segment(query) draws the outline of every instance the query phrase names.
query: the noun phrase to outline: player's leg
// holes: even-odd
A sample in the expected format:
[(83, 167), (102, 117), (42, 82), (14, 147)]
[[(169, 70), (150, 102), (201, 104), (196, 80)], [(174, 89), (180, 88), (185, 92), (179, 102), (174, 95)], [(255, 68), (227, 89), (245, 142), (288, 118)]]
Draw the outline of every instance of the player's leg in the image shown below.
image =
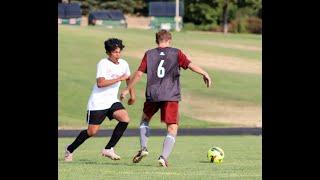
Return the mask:
[(100, 125), (91, 125), (89, 124), (87, 129), (80, 132), (76, 139), (73, 142), (73, 143), (68, 146), (67, 150), (71, 153), (81, 145), (84, 141), (93, 136), (97, 133), (98, 130)]
[(140, 149), (136, 155), (135, 155), (133, 159), (133, 163), (136, 163), (140, 162), (142, 158), (148, 155), (147, 145), (149, 134), (150, 136), (150, 130), (149, 123), (150, 119), (148, 117), (145, 113), (142, 113), (142, 118), (141, 118), (139, 130), (140, 134)]
[(167, 160), (173, 149), (175, 143), (176, 135), (177, 137), (178, 125), (179, 118), (178, 107), (178, 102), (165, 102), (161, 108), (161, 120), (165, 122), (167, 125), (167, 134), (164, 140), (162, 152), (158, 160), (160, 164), (164, 167), (168, 167), (168, 163)]
[(100, 125), (103, 121), (105, 118), (105, 112), (104, 110), (101, 110), (97, 111), (87, 111), (87, 119), (88, 127), (86, 130), (82, 130), (73, 142), (73, 143), (67, 146), (65, 152), (65, 161), (72, 161), (73, 155), (73, 151), (77, 149), (81, 144), (89, 138), (93, 136), (98, 132)]
[(113, 117), (117, 120), (119, 121), (115, 128), (114, 127), (113, 133), (108, 143), (105, 148), (106, 149), (110, 149), (116, 146), (117, 142), (119, 141), (127, 127), (129, 122), (129, 117), (127, 111), (123, 109), (119, 110), (118, 110), (113, 113)]
[(168, 161), (167, 163), (168, 158), (172, 151), (175, 143), (176, 135), (177, 137), (178, 125), (176, 124), (167, 124), (167, 134), (165, 138), (163, 143), (163, 147), (161, 155), (159, 158), (159, 162), (162, 166), (167, 167), (168, 167)]
[(141, 118), (139, 130), (140, 132), (140, 148), (143, 149), (147, 149), (148, 138), (150, 134), (150, 129), (149, 124), (150, 118), (144, 113), (143, 113)]
[(105, 148), (102, 152), (102, 155), (108, 157), (113, 160), (118, 160), (121, 158), (114, 152), (114, 148), (122, 136), (127, 127), (130, 120), (127, 112), (124, 108), (122, 104), (119, 102), (115, 103), (114, 103), (110, 109), (110, 110), (109, 114), (112, 116), (108, 116), (110, 120), (114, 118), (115, 119), (119, 122), (118, 123), (114, 129), (111, 137)]
[(142, 158), (148, 155), (147, 145), (148, 141), (148, 138), (150, 134), (150, 130), (149, 123), (152, 117), (159, 109), (159, 103), (149, 102), (145, 102), (144, 105), (142, 116), (139, 129), (140, 133), (140, 149), (133, 159), (133, 162), (136, 163), (140, 162)]

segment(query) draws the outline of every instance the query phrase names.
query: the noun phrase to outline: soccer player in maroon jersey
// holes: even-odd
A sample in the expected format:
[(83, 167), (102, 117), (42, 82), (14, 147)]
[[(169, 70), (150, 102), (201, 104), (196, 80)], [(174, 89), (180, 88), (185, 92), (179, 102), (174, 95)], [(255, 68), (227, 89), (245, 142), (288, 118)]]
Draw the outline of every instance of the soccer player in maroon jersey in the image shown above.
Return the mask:
[(146, 51), (139, 67), (131, 79), (127, 87), (121, 93), (120, 98), (122, 101), (129, 92), (129, 89), (133, 87), (142, 77), (143, 73), (147, 73), (147, 82), (145, 96), (146, 96), (146, 100), (144, 104), (143, 113), (140, 125), (140, 142), (141, 148), (133, 159), (133, 163), (138, 163), (144, 157), (148, 155), (147, 144), (150, 130), (149, 126), (149, 122), (154, 114), (161, 108), (161, 121), (166, 123), (167, 127), (167, 135), (164, 140), (162, 153), (158, 160), (159, 164), (164, 167), (168, 167), (168, 162), (167, 160), (173, 148), (177, 134), (179, 119), (178, 105), (181, 100), (180, 87), (180, 68), (189, 69), (203, 76), (203, 80), (207, 87), (210, 87), (212, 81), (208, 73), (190, 61), (182, 51), (176, 48), (170, 47), (172, 38), (171, 33), (165, 30), (161, 30), (156, 33), (156, 42), (159, 47)]

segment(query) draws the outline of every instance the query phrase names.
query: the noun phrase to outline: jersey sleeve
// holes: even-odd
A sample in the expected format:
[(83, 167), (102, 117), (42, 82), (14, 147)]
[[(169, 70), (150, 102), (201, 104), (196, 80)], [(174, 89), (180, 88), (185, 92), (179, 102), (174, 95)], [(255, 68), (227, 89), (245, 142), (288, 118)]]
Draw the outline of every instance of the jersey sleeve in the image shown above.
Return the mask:
[(140, 71), (146, 73), (147, 73), (147, 58), (146, 53), (145, 53), (140, 65), (138, 69), (138, 71)]
[(183, 69), (187, 69), (189, 65), (191, 62), (184, 53), (180, 50), (178, 52), (178, 59), (179, 67), (182, 67)]
[(105, 63), (102, 61), (100, 61), (97, 65), (97, 69), (96, 78), (103, 77), (107, 79), (108, 78), (107, 75), (107, 70), (106, 63)]

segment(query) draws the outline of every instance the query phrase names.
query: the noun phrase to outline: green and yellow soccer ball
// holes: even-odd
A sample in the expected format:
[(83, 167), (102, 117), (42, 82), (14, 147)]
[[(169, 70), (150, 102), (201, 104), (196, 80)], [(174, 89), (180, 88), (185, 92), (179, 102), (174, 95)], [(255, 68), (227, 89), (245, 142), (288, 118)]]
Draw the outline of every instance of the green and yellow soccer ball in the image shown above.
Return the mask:
[(223, 161), (224, 157), (224, 152), (221, 148), (217, 147), (213, 147), (209, 149), (207, 154), (208, 160), (212, 163), (221, 163)]

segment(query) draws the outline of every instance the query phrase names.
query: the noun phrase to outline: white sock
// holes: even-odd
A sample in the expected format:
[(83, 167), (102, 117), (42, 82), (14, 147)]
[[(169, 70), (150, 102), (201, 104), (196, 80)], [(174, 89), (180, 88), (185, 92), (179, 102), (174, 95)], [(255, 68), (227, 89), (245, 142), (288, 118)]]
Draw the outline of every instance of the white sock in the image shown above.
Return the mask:
[(175, 136), (170, 134), (167, 134), (163, 143), (163, 147), (162, 156), (166, 159), (167, 159), (172, 151), (173, 148), (175, 143)]

